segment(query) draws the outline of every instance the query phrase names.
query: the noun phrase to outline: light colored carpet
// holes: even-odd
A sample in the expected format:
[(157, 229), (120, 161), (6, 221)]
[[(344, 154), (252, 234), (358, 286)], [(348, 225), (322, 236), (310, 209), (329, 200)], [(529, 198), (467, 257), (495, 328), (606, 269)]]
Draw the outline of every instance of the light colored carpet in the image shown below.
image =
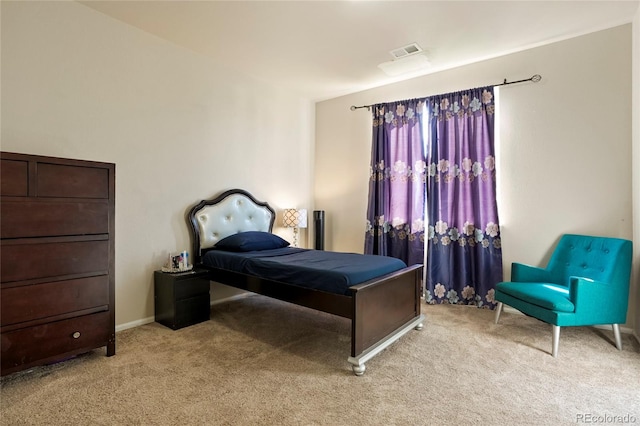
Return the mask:
[(368, 369), (363, 377), (354, 376), (346, 360), (350, 349), (350, 321), (259, 296), (253, 296), (212, 307), (212, 320), (176, 331), (154, 323), (117, 333), (117, 355), (106, 358), (104, 348), (64, 362), (4, 377), (0, 382), (1, 423), (5, 425), (477, 425), (554, 425), (590, 423), (599, 418), (608, 421), (628, 419), (640, 423), (640, 346), (631, 335), (623, 335), (623, 352), (615, 349), (610, 331), (587, 327), (562, 329), (559, 358), (550, 357), (551, 327), (526, 316), (505, 312), (497, 326), (493, 322), (493, 311), (453, 305), (422, 306), (427, 318), (423, 331), (412, 331), (366, 364)]

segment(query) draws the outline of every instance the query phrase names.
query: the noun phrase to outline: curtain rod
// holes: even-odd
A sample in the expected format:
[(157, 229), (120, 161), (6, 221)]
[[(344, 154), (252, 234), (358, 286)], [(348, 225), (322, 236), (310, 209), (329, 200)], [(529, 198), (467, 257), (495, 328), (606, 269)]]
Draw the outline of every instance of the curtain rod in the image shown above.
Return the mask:
[[(509, 83), (505, 77), (504, 81), (501, 83), (491, 85), (494, 87), (507, 85), (525, 82), (531, 81), (535, 83), (539, 82), (542, 78), (540, 74), (536, 74), (531, 77), (526, 79), (524, 79), (510, 82)], [(368, 110), (374, 105), (370, 105), (356, 106), (352, 105), (350, 108), (351, 111), (354, 111), (358, 109), (365, 108)]]

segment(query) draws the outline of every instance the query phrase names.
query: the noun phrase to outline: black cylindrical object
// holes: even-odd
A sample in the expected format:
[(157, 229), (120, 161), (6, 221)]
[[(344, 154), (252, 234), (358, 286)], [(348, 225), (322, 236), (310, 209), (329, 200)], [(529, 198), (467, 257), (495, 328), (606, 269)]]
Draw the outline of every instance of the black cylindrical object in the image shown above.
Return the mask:
[(324, 210), (314, 210), (313, 215), (314, 219), (315, 241), (315, 250), (324, 250), (324, 222), (325, 214)]

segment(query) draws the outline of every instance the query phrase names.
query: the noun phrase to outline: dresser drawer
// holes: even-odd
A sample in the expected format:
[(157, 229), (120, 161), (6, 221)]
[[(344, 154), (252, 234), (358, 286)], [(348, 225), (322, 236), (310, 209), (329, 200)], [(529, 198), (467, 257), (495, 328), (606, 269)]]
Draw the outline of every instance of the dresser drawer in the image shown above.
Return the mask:
[(0, 262), (2, 273), (2, 282), (7, 282), (96, 272), (107, 272), (109, 268), (109, 240), (100, 241), (83, 241), (48, 243), (36, 243), (14, 244), (3, 242), (1, 249)]
[(166, 324), (174, 330), (202, 322), (210, 319), (210, 295), (209, 293), (186, 299), (178, 300), (175, 303), (175, 310), (173, 318), (168, 318)]
[(5, 196), (20, 196), (24, 197), (28, 196), (28, 170), (29, 164), (27, 161), (3, 159), (0, 162), (0, 195)]
[(80, 198), (94, 198), (109, 199), (109, 169), (100, 167), (80, 166), (56, 164), (50, 164), (43, 162), (38, 162), (37, 185), (37, 197)]
[(208, 279), (196, 278), (176, 282), (174, 287), (175, 295), (175, 299), (178, 300), (190, 298), (198, 296), (205, 295), (209, 298), (210, 286), (210, 282)]
[(110, 312), (103, 312), (95, 314), (83, 316), (3, 333), (1, 337), (1, 367), (3, 372), (10, 372), (30, 365), (61, 360), (73, 353), (75, 354), (91, 350), (98, 347), (107, 345), (109, 337), (110, 323)]
[(104, 202), (60, 202), (46, 201), (40, 202), (18, 201), (3, 201), (0, 205), (0, 228), (1, 238), (12, 238), (66, 236), (105, 234), (109, 233), (109, 205)]
[(0, 310), (1, 323), (3, 327), (8, 325), (45, 318), (72, 312), (104, 306), (106, 310), (109, 303), (109, 275), (23, 286), (1, 289)]

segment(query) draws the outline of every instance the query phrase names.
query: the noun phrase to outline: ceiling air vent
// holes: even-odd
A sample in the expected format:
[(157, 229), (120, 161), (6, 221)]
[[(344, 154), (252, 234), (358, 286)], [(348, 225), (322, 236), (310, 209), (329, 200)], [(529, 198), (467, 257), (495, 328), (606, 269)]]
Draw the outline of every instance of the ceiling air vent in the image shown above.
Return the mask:
[(390, 52), (394, 59), (398, 59), (417, 53), (424, 51), (417, 43), (414, 43), (395, 49)]
[(393, 60), (378, 65), (378, 67), (384, 71), (388, 76), (395, 76), (412, 72), (425, 70), (430, 67), (430, 63), (426, 55), (427, 54), (417, 43), (413, 43), (393, 50), (389, 52), (393, 56)]

